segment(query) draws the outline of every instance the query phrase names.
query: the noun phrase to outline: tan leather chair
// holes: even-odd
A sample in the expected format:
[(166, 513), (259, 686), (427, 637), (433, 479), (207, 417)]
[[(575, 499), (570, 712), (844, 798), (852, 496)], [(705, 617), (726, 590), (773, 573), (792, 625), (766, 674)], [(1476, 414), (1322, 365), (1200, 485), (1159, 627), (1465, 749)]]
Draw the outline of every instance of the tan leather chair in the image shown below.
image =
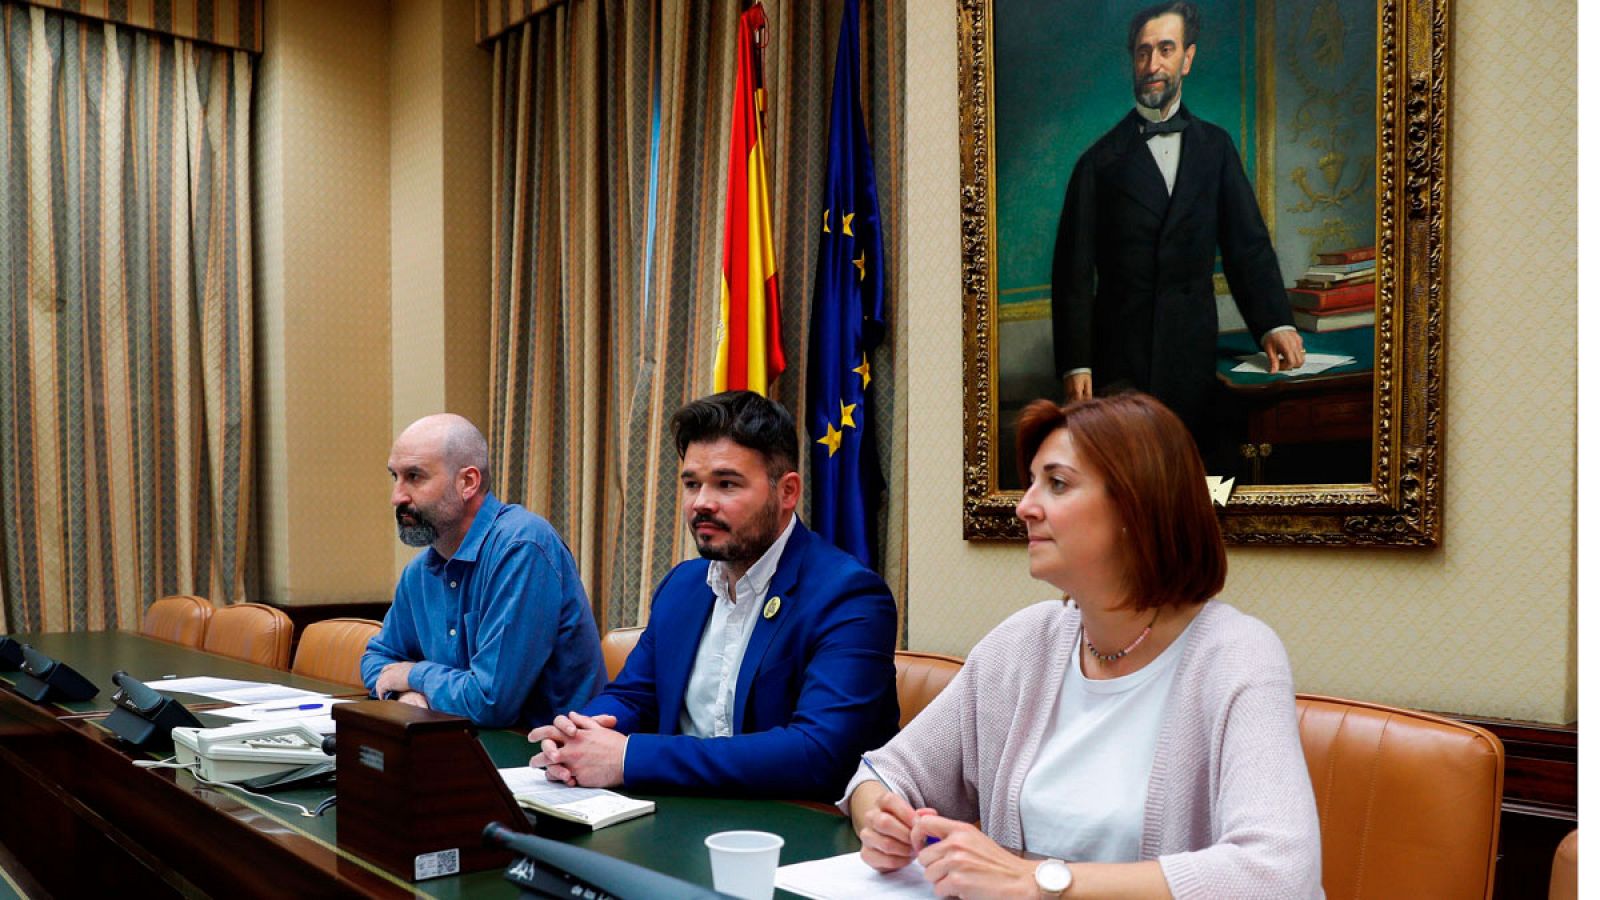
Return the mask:
[(965, 661), (960, 657), (917, 651), (895, 651), (896, 685), (900, 714), (899, 726), (903, 728), (944, 689), (960, 670)]
[(303, 631), (295, 654), (291, 671), (298, 675), (358, 687), (364, 687), (360, 672), (360, 661), (366, 650), (369, 640), (381, 630), (381, 623), (370, 619), (352, 618), (334, 618), (309, 624)]
[(201, 650), (283, 670), (288, 669), (293, 623), (284, 612), (268, 605), (253, 603), (238, 603), (217, 609), (210, 620)]
[(1553, 858), (1548, 900), (1575, 900), (1578, 896), (1578, 830), (1574, 829), (1559, 844)]
[(139, 632), (146, 636), (194, 648), (202, 647), (208, 624), (214, 612), (214, 606), (205, 598), (193, 595), (173, 595), (158, 599), (146, 610)]
[(644, 627), (625, 627), (613, 629), (603, 636), (601, 644), (608, 680), (615, 680), (638, 641)]
[(1500, 739), (1483, 728), (1424, 713), (1356, 701), (1302, 694), (1297, 697), (1301, 737), (1321, 824), (1323, 886), (1329, 900), (1375, 897), (1492, 897), (1505, 755)]

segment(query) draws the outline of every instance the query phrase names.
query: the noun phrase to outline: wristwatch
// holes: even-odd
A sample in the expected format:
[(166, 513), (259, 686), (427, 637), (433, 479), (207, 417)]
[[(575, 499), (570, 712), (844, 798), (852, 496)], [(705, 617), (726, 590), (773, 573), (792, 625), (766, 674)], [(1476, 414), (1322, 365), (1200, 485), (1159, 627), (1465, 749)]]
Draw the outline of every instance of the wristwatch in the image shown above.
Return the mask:
[(1041, 898), (1048, 900), (1059, 900), (1072, 883), (1072, 874), (1066, 863), (1058, 859), (1047, 859), (1036, 867), (1034, 877)]

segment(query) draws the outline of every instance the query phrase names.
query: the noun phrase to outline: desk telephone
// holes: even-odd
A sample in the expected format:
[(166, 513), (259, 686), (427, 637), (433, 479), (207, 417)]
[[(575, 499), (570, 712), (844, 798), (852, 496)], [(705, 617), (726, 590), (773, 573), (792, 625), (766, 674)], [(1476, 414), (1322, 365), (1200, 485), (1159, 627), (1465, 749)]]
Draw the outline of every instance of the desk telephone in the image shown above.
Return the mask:
[(324, 736), (304, 722), (249, 722), (214, 728), (177, 727), (171, 730), (178, 764), (195, 766), (199, 775), (207, 780), (235, 783), (253, 780), (320, 765), (332, 766), (333, 759), (323, 750)]

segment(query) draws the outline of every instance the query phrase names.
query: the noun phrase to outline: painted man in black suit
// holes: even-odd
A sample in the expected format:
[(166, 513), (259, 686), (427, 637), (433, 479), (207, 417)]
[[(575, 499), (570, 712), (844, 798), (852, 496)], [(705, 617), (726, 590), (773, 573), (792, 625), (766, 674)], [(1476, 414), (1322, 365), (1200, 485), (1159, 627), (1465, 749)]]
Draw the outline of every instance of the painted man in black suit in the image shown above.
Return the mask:
[(1131, 20), (1129, 39), (1136, 107), (1079, 158), (1069, 183), (1059, 226), (1053, 266), (1053, 322), (1056, 365), (1068, 400), (1132, 387), (1156, 395), (1185, 421), (1210, 462), (1215, 458), (1215, 363), (1218, 326), (1212, 279), (1215, 254), (1220, 249), (1228, 285), (1251, 333), (1266, 352), (1270, 371), (1298, 368), (1304, 361), (1303, 343), (1294, 328), (1275, 252), (1236, 150), (1226, 131), (1193, 115), (1181, 102), (1181, 84), (1193, 65), (1198, 18), (1194, 4), (1180, 0), (1145, 9)]

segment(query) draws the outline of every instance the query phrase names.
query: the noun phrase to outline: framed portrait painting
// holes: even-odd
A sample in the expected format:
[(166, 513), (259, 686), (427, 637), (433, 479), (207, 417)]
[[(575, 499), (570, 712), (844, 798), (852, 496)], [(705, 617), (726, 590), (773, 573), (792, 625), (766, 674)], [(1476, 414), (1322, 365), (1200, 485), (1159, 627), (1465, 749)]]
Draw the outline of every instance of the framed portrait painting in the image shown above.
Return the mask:
[(1157, 4), (1112, 0), (961, 0), (960, 37), (966, 456), (963, 523), (968, 538), (1013, 538), (1022, 534), (1011, 512), (1023, 483), (1014, 453), (1014, 422), (1027, 402), (1142, 389), (1167, 403), (1187, 424), (1218, 487), (1225, 536), (1241, 543), (1436, 545), (1440, 538), (1446, 59), (1444, 13), (1428, 0), (1236, 0)]

